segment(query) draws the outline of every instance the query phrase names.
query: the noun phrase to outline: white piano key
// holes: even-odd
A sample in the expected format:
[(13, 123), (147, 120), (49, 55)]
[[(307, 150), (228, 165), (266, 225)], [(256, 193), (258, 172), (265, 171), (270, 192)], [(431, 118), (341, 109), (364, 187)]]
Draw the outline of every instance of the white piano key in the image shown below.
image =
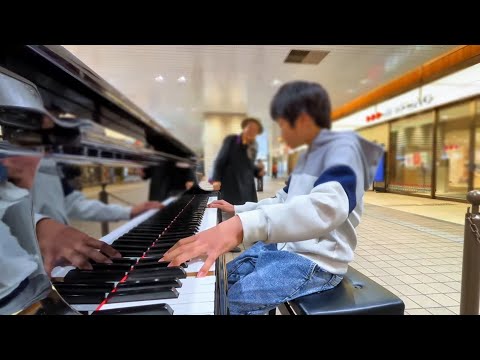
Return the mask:
[[(170, 305), (174, 311), (174, 315), (213, 315), (215, 307), (215, 299), (216, 275), (210, 275), (202, 278), (190, 277), (181, 280), (182, 287), (178, 288), (179, 297), (175, 299), (164, 299), (135, 301), (120, 303), (104, 304), (100, 309), (103, 310), (145, 305), (160, 304), (165, 303)], [(100, 239), (110, 244), (119, 237), (150, 217), (159, 210), (150, 210), (120, 227), (104, 237)], [(206, 208), (198, 231), (208, 230), (207, 229), (217, 224), (217, 209), (210, 209)], [(98, 308), (99, 304), (73, 304), (72, 307), (78, 311), (85, 311), (90, 313), (94, 311)], [(188, 263), (187, 273), (198, 272), (205, 262), (197, 259)], [(54, 268), (55, 275), (52, 271), (52, 276), (57, 277), (62, 277), (74, 267)], [(210, 197), (207, 202), (209, 203), (217, 199), (216, 197)], [(215, 263), (211, 266), (210, 271), (215, 271)]]
[[(128, 222), (119, 227), (103, 237), (99, 240), (106, 242), (107, 244), (111, 244), (117, 239), (121, 236), (128, 232), (132, 229), (148, 219), (159, 211), (159, 209), (151, 209), (139, 215)], [(178, 198), (172, 196), (163, 201), (162, 204), (166, 206)]]
[[(217, 225), (217, 213), (218, 209), (214, 208), (205, 208), (204, 213), (201, 224), (200, 224), (198, 232), (206, 230)], [(204, 264), (204, 260), (193, 260), (188, 262), (188, 268), (186, 269), (188, 273), (193, 272), (197, 272), (201, 269)], [(209, 197), (207, 203), (208, 204), (217, 199), (217, 197)], [(213, 263), (209, 270), (215, 272), (215, 262)]]
[(166, 303), (170, 305), (192, 305), (199, 303), (206, 303), (210, 302), (214, 303), (215, 293), (197, 293), (195, 294), (184, 294), (175, 299), (167, 299), (145, 300), (133, 301), (121, 303), (107, 303), (102, 306), (100, 310), (116, 309), (121, 308), (126, 308), (134, 306), (140, 306), (158, 304)]
[[(202, 219), (202, 221), (199, 227), (199, 232), (202, 231), (206, 230), (217, 225), (217, 213), (218, 209), (216, 208), (205, 208), (204, 215)], [(217, 197), (209, 197), (207, 204), (209, 204), (213, 201), (217, 199)]]
[(210, 275), (202, 278), (191, 277), (187, 277), (187, 278), (181, 280), (182, 284), (188, 285), (189, 284), (202, 285), (206, 285), (215, 284), (216, 278), (214, 275)]
[[(186, 268), (186, 272), (189, 273), (195, 273), (199, 271), (203, 267), (204, 263), (204, 261), (202, 260), (195, 260), (188, 262), (188, 267)], [(211, 266), (209, 270), (215, 272), (215, 261)]]
[(214, 315), (215, 302), (204, 302), (202, 303), (196, 303), (182, 304), (170, 305), (174, 312), (173, 315), (198, 315), (209, 314)]
[(181, 294), (178, 298), (172, 299), (164, 299), (163, 302), (169, 304), (169, 305), (188, 304), (207, 302), (214, 302), (215, 298), (215, 296), (214, 292), (201, 292), (199, 293)]
[[(184, 295), (182, 294), (201, 293), (210, 292), (214, 293), (215, 291), (215, 276), (211, 276), (213, 278), (213, 281), (206, 282), (192, 281), (188, 281), (189, 279), (181, 279), (182, 286), (176, 290), (179, 292), (179, 297)], [(193, 279), (196, 280), (204, 280), (201, 278), (199, 279)]]
[[(114, 230), (108, 234), (98, 240), (103, 241), (110, 245), (117, 239), (121, 236), (128, 232), (135, 227), (155, 214), (160, 210), (157, 209), (151, 209), (138, 216)], [(57, 278), (61, 278), (65, 277), (67, 273), (71, 270), (76, 268), (72, 266), (66, 266), (64, 267), (55, 267), (52, 271), (51, 276)], [(178, 198), (173, 196), (168, 198), (161, 203), (166, 206)]]

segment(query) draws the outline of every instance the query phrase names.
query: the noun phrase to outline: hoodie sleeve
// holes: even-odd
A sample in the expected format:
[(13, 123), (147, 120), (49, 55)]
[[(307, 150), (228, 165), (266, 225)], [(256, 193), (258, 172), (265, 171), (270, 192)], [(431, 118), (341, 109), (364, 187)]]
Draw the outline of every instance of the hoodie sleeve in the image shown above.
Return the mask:
[(113, 204), (106, 204), (97, 200), (87, 199), (84, 194), (78, 191), (74, 191), (65, 197), (65, 205), (67, 212), (69, 218), (91, 221), (111, 221), (130, 220), (131, 207), (127, 207)]
[(236, 214), (257, 209), (257, 207), (267, 205), (280, 204), (285, 202), (287, 198), (289, 186), (290, 185), (291, 175), (287, 181), (285, 187), (277, 192), (275, 197), (267, 198), (262, 200), (258, 202), (248, 202), (242, 205), (234, 205), (235, 213)]
[(39, 221), (50, 217), (37, 213), (35, 213), (34, 216), (34, 221), (35, 225), (38, 224)]
[(6, 224), (0, 221), (0, 267), (2, 270), (0, 273), (0, 299), (2, 299), (13, 291), (21, 282), (32, 274), (37, 270), (38, 266), (33, 255), (28, 253), (19, 243), (16, 237), (15, 238)]
[(287, 195), (287, 194), (284, 189), (280, 189), (282, 190), (277, 191), (276, 196), (274, 197), (264, 199), (258, 202), (246, 202), (245, 204), (241, 205), (234, 205), (235, 213), (236, 214), (257, 209), (260, 206), (264, 206), (284, 203), (286, 199)]
[(335, 156), (329, 156), (322, 173), (316, 181), (313, 188), (309, 194), (293, 197), (288, 203), (284, 203), (266, 206), (259, 206), (254, 210), (238, 214), (243, 226), (244, 236), (244, 243), (251, 244), (257, 241), (263, 241), (269, 243), (275, 243), (301, 241), (320, 237), (334, 230), (345, 221), (363, 195), (363, 182), (362, 159), (353, 146), (348, 145), (335, 147)]

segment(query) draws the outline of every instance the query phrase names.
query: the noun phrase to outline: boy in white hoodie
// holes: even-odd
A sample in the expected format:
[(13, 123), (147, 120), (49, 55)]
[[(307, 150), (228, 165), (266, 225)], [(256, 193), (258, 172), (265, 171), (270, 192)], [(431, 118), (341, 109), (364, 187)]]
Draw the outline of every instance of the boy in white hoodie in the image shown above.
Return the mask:
[(296, 81), (282, 85), (272, 100), (270, 110), (271, 116), (280, 126), (283, 140), (293, 148), (307, 143), (309, 149), (299, 160), (286, 186), (277, 192), (276, 196), (259, 202), (235, 206), (223, 201), (216, 201), (209, 205), (237, 215), (213, 228), (180, 241), (165, 254), (163, 260), (170, 261), (172, 266), (202, 255), (206, 257), (205, 264), (197, 276), (204, 276), (207, 270), (220, 255), (243, 242), (247, 245), (256, 244), (228, 264), (229, 308), (231, 314), (263, 314), (280, 304), (298, 297), (330, 289), (339, 284), (353, 258), (357, 240), (355, 229), (359, 223), (363, 208), (363, 195), (372, 182), (383, 149), (352, 132), (331, 132), (331, 108), (328, 94), (320, 84), (303, 81)]

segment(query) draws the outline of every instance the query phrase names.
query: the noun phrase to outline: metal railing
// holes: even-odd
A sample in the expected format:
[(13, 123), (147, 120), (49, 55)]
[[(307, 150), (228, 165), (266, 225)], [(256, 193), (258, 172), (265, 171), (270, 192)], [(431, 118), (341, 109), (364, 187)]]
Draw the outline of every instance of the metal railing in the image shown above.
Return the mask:
[(474, 190), (468, 193), (467, 200), (472, 206), (472, 210), (468, 209), (465, 218), (464, 236), (463, 257), (461, 290), (460, 315), (479, 315), (480, 279), (480, 216), (479, 212), (480, 198), (480, 191)]
[[(109, 203), (109, 196), (119, 201), (124, 203), (129, 206), (134, 206), (133, 204), (107, 191), (106, 188), (108, 184), (106, 183), (102, 183), (102, 189), (99, 193), (99, 200), (104, 203), (107, 204)], [(102, 236), (108, 235), (109, 231), (109, 222), (101, 222), (101, 226)]]

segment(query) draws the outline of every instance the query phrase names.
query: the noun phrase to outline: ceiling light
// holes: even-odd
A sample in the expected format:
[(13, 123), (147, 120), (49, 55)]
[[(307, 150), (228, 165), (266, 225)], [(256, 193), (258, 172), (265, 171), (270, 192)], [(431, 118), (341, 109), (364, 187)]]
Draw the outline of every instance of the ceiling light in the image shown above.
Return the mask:
[(272, 82), (272, 86), (277, 86), (281, 84), (281, 81), (277, 79), (274, 79)]
[(180, 76), (177, 80), (177, 82), (181, 83), (185, 83), (186, 81), (186, 80), (185, 76)]
[(155, 81), (159, 82), (163, 82), (164, 81), (164, 77), (160, 75), (156, 77), (155, 80)]
[(367, 84), (368, 82), (369, 84), (369, 79), (367, 78), (363, 78), (365, 79), (360, 80), (360, 83), (363, 85)]

